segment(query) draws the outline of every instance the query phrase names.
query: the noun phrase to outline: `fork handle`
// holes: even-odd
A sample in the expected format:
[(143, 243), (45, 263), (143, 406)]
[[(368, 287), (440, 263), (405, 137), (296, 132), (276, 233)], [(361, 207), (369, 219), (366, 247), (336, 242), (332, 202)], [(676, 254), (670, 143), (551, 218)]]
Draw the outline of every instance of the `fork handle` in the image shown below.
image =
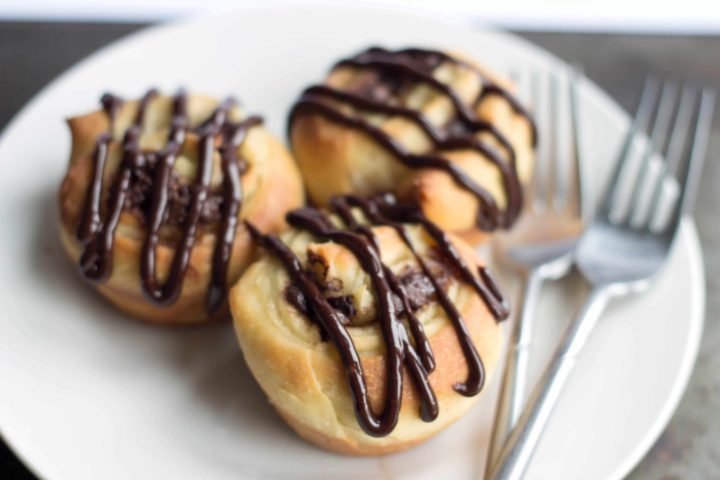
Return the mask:
[(519, 312), (512, 327), (508, 345), (500, 392), (498, 397), (492, 434), (486, 464), (486, 475), (497, 459), (510, 431), (517, 422), (523, 407), (526, 396), (530, 346), (534, 321), (536, 317), (535, 312), (544, 278), (538, 268), (527, 270), (523, 278), (518, 302)]
[(522, 479), (546, 425), (580, 353), (596, 324), (609, 299), (609, 290), (599, 287), (591, 291), (586, 302), (566, 331), (551, 361), (534, 390), (517, 424), (511, 433), (488, 477), (492, 480), (518, 480)]

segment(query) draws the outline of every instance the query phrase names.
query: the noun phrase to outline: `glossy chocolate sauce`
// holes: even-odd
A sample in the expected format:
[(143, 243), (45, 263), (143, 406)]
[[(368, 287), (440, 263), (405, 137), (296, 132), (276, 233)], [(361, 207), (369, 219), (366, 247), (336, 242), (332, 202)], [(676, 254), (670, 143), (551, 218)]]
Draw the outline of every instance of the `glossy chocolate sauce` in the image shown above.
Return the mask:
[[(467, 105), (454, 89), (432, 76), (432, 70), (443, 62), (450, 62), (462, 65), (475, 71), (479, 76), (483, 84), (474, 106), (490, 95), (497, 95), (506, 99), (515, 112), (527, 118), (532, 130), (533, 143), (536, 137), (535, 125), (530, 115), (511, 94), (497, 85), (486, 81), (475, 67), (441, 52), (417, 49), (407, 49), (394, 52), (379, 48), (371, 48), (353, 57), (339, 61), (334, 68), (345, 66), (379, 71), (383, 80), (393, 82), (396, 89), (400, 80), (409, 79), (429, 85), (450, 99), (457, 113), (456, 122), (442, 129), (434, 126), (420, 111), (391, 103), (388, 89), (377, 83), (379, 79), (366, 91), (356, 92), (340, 90), (324, 85), (318, 85), (307, 88), (291, 111), (288, 125), (289, 129), (297, 115), (318, 114), (338, 124), (363, 131), (392, 153), (406, 166), (412, 168), (432, 168), (446, 171), (459, 186), (473, 194), (479, 200), (478, 227), (490, 231), (500, 227), (509, 228), (519, 216), (523, 201), (522, 187), (516, 169), (516, 155), (511, 143), (495, 126), (476, 117), (472, 105)], [(359, 116), (350, 116), (338, 110), (328, 100), (350, 105), (358, 111), (402, 117), (412, 121), (424, 131), (438, 150), (476, 150), (496, 166), (500, 172), (507, 201), (506, 211), (501, 211), (492, 195), (451, 162), (437, 154), (416, 155), (412, 153), (382, 130)], [(489, 132), (508, 155), (508, 162), (504, 161), (498, 151), (474, 136), (480, 132)]]
[(386, 348), (385, 360), (386, 376), (385, 402), (381, 413), (375, 413), (371, 407), (360, 357), (347, 330), (348, 314), (323, 295), (323, 291), (297, 257), (277, 236), (261, 234), (253, 225), (247, 225), (253, 238), (281, 261), (291, 277), (291, 285), (285, 291), (286, 300), (320, 327), (323, 336), (334, 343), (344, 367), (354, 402), (358, 422), (367, 434), (377, 437), (388, 435), (397, 424), (402, 401), (403, 367), (407, 368), (420, 400), (420, 417), (428, 422), (438, 417), (439, 406), (429, 381), (429, 375), (436, 367), (429, 340), (416, 316), (407, 291), (407, 283), (397, 278), (386, 264), (382, 263), (378, 244), (370, 226), (358, 222), (351, 209), (358, 207), (371, 225), (386, 225), (394, 228), (414, 255), (438, 302), (452, 323), (468, 365), (468, 377), (453, 388), (464, 396), (474, 396), (482, 389), (485, 377), (483, 363), (461, 315), (424, 258), (416, 250), (403, 224), (409, 223), (422, 225), (432, 237), (441, 256), (461, 280), (470, 284), (482, 299), (498, 321), (508, 316), (508, 307), (492, 277), (481, 267), (478, 277), (470, 270), (448, 238), (441, 230), (424, 217), (416, 206), (398, 203), (392, 195), (363, 198), (348, 195), (333, 198), (332, 207), (345, 226), (337, 227), (326, 213), (312, 208), (302, 208), (289, 212), (286, 218), (290, 225), (309, 232), (318, 238), (339, 244), (351, 251), (370, 278), (377, 306), (377, 318)]
[(114, 237), (122, 211), (128, 207), (133, 178), (148, 178), (139, 173), (151, 163), (154, 167), (150, 185), (150, 203), (144, 219), (147, 227), (147, 236), (143, 245), (140, 266), (143, 291), (150, 300), (161, 305), (170, 305), (178, 299), (203, 217), (208, 208), (213, 165), (212, 161), (218, 137), (223, 181), (221, 196), (221, 210), (212, 267), (211, 280), (206, 299), (206, 310), (211, 313), (218, 309), (224, 301), (227, 289), (226, 280), (242, 199), (241, 176), (247, 167), (246, 161), (237, 157), (237, 150), (243, 142), (248, 130), (263, 121), (254, 116), (238, 123), (229, 122), (228, 115), (235, 102), (232, 98), (222, 102), (207, 120), (193, 131), (200, 136), (198, 170), (194, 183), (190, 188), (190, 199), (181, 221), (181, 232), (167, 280), (162, 286), (156, 280), (156, 250), (160, 240), (160, 230), (171, 216), (169, 210), (175, 161), (183, 146), (190, 128), (187, 111), (187, 95), (182, 91), (174, 97), (170, 133), (165, 147), (159, 151), (140, 150), (139, 143), (148, 106), (159, 94), (152, 88), (140, 100), (135, 121), (125, 132), (122, 144), (123, 156), (119, 170), (110, 186), (105, 217), (102, 216), (103, 178), (117, 114), (122, 105), (122, 100), (110, 94), (103, 95), (101, 102), (110, 122), (110, 131), (98, 137), (94, 155), (94, 168), (76, 238), (85, 246), (80, 261), (81, 270), (88, 279), (99, 282), (107, 279), (112, 271)]

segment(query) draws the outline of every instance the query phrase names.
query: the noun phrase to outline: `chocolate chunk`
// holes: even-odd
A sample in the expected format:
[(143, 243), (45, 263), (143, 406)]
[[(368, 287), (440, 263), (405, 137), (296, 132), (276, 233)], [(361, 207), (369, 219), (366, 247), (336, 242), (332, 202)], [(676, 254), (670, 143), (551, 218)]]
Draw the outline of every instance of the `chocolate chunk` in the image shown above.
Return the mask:
[[(298, 287), (294, 285), (289, 285), (284, 292), (284, 296), (287, 302), (300, 313), (307, 318), (320, 326), (315, 319), (317, 318), (311, 311), (306, 298)], [(351, 296), (344, 296), (340, 297), (332, 297), (328, 299), (328, 303), (340, 313), (339, 317), (342, 325), (349, 325), (351, 317), (355, 314), (355, 310)], [(323, 328), (320, 328), (322, 340), (327, 341), (328, 337)]]
[[(154, 188), (157, 159), (155, 155), (147, 153), (145, 162), (134, 166), (131, 175), (131, 179), (124, 206), (124, 210), (134, 212), (145, 223), (150, 217), (152, 202), (152, 193)], [(192, 186), (182, 182), (177, 173), (173, 172), (170, 179), (168, 189), (168, 202), (164, 220), (165, 225), (180, 226), (184, 224), (189, 213), (192, 200)], [(219, 221), (222, 215), (223, 197), (221, 192), (210, 192), (205, 202), (203, 202), (199, 224), (210, 224)]]
[(130, 210), (137, 214), (140, 218), (145, 219), (144, 213), (146, 205), (149, 205), (151, 200), (148, 197), (152, 188), (153, 180), (146, 169), (134, 169), (131, 175), (131, 179), (125, 202), (125, 209)]
[(166, 222), (173, 225), (181, 225), (185, 222), (191, 203), (191, 191), (189, 186), (180, 183), (177, 177), (174, 174), (171, 178), (169, 188), (169, 203), (166, 212)]
[(356, 310), (354, 304), (352, 295), (346, 295), (344, 296), (332, 297), (328, 298), (328, 302), (337, 310), (343, 313), (347, 318), (352, 318), (356, 315)]
[(410, 304), (410, 308), (415, 312), (430, 302), (435, 299), (435, 290), (433, 285), (429, 278), (421, 272), (417, 270), (408, 270), (407, 273), (403, 273), (398, 279), (404, 290)]

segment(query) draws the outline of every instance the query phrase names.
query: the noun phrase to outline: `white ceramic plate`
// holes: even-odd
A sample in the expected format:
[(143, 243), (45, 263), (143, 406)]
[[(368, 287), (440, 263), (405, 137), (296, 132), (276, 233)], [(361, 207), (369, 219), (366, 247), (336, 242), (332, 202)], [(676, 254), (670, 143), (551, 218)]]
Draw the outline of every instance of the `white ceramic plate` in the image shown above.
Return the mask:
[[(62, 254), (57, 238), (56, 194), (67, 160), (70, 139), (62, 118), (95, 107), (98, 96), (107, 89), (132, 98), (152, 84), (171, 91), (182, 85), (216, 95), (233, 94), (244, 100), (250, 111), (263, 113), (273, 131), (282, 136), (286, 112), (301, 88), (321, 78), (334, 59), (376, 42), (390, 46), (423, 45), (463, 50), (502, 72), (526, 68), (556, 69), (559, 61), (530, 44), (501, 33), (473, 30), (399, 12), (362, 9), (288, 7), (283, 9), (257, 9), (144, 31), (97, 53), (56, 80), (27, 105), (6, 130), (0, 142), (0, 287), (0, 426), (3, 436), (36, 473), (48, 479), (265, 478), (480, 478), (497, 384), (492, 381), (485, 396), (466, 418), (432, 440), (408, 452), (385, 457), (357, 459), (326, 453), (300, 440), (276, 417), (245, 367), (229, 324), (207, 328), (169, 330), (142, 325), (115, 311), (85, 285)], [(594, 334), (569, 383), (527, 476), (532, 479), (619, 479), (642, 457), (666, 424), (678, 402), (695, 358), (703, 320), (704, 286), (699, 246), (693, 224), (687, 224), (666, 270), (651, 293), (612, 306)], [(616, 105), (593, 85), (581, 86), (583, 147), (596, 179), (603, 178), (628, 121)], [(550, 288), (544, 295), (537, 341), (537, 374), (573, 308), (582, 300), (582, 291), (571, 282), (564, 288)]]

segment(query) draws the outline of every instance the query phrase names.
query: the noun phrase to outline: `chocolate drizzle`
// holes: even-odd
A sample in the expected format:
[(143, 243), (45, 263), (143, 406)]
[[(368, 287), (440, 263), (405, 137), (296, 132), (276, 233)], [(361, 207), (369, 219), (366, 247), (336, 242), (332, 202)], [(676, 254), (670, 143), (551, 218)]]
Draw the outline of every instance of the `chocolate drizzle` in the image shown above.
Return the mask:
[[(213, 161), (217, 137), (221, 139), (219, 150), (223, 177), (222, 206), (216, 243), (213, 254), (212, 276), (206, 299), (206, 310), (211, 313), (217, 310), (225, 299), (228, 267), (235, 237), (242, 198), (241, 176), (247, 168), (246, 161), (237, 157), (237, 150), (243, 142), (248, 130), (263, 121), (254, 116), (236, 124), (229, 120), (229, 113), (236, 103), (232, 98), (222, 102), (205, 122), (193, 131), (189, 125), (186, 94), (182, 91), (173, 98), (173, 111), (169, 136), (165, 147), (159, 151), (141, 150), (139, 144), (148, 105), (159, 93), (151, 88), (140, 101), (135, 121), (125, 132), (122, 144), (123, 155), (120, 167), (111, 186), (105, 218), (101, 216), (105, 166), (112, 141), (115, 120), (123, 100), (110, 94), (102, 95), (102, 104), (110, 122), (110, 131), (98, 137), (94, 155), (94, 168), (76, 238), (85, 246), (80, 261), (81, 272), (90, 280), (100, 282), (108, 278), (112, 270), (114, 237), (122, 212), (126, 207), (132, 180), (140, 170), (150, 164), (155, 165), (150, 189), (151, 204), (145, 219), (148, 230), (142, 250), (140, 265), (143, 291), (150, 300), (161, 305), (170, 305), (178, 299), (196, 240), (203, 213), (208, 207)], [(199, 149), (198, 172), (191, 190), (190, 201), (182, 222), (181, 233), (166, 282), (161, 286), (156, 279), (156, 250), (161, 240), (161, 230), (169, 215), (168, 209), (175, 162), (184, 145), (187, 135), (191, 130), (199, 135)]]
[[(473, 194), (479, 201), (478, 226), (484, 230), (490, 231), (500, 227), (508, 228), (513, 225), (520, 213), (523, 201), (522, 187), (516, 169), (516, 153), (510, 141), (493, 125), (477, 118), (472, 108), (490, 95), (498, 95), (507, 100), (514, 111), (527, 119), (531, 127), (534, 143), (536, 136), (535, 125), (530, 115), (511, 94), (497, 85), (486, 81), (475, 67), (441, 52), (418, 49), (407, 49), (393, 52), (375, 47), (337, 63), (334, 68), (345, 66), (361, 69), (376, 70), (387, 77), (397, 80), (408, 78), (428, 85), (450, 99), (457, 113), (457, 121), (453, 129), (450, 124), (443, 129), (435, 126), (418, 110), (397, 105), (390, 102), (385, 91), (379, 96), (371, 93), (339, 90), (326, 85), (318, 85), (307, 88), (291, 111), (288, 125), (290, 129), (296, 117), (305, 114), (318, 114), (336, 123), (362, 131), (367, 134), (397, 157), (408, 168), (431, 168), (446, 171), (460, 187)], [(348, 115), (334, 107), (328, 100), (350, 105), (358, 111), (402, 117), (416, 123), (432, 141), (436, 150), (448, 151), (457, 150), (475, 150), (491, 162), (500, 172), (507, 201), (506, 211), (501, 211), (492, 195), (454, 164), (438, 154), (432, 153), (423, 155), (413, 154), (381, 129), (357, 115)], [(451, 62), (471, 69), (478, 74), (482, 82), (482, 89), (472, 106), (466, 104), (455, 90), (432, 75), (432, 70), (443, 62)], [(508, 161), (503, 160), (498, 151), (474, 135), (480, 132), (488, 132), (507, 153)]]
[(391, 194), (366, 199), (349, 195), (333, 198), (331, 207), (346, 227), (337, 227), (324, 212), (311, 208), (301, 208), (288, 213), (287, 220), (290, 225), (309, 232), (320, 239), (337, 243), (351, 251), (369, 277), (377, 304), (377, 317), (386, 347), (385, 362), (386, 374), (385, 405), (379, 414), (372, 410), (361, 360), (346, 327), (348, 323), (347, 316), (328, 299), (294, 253), (276, 236), (262, 234), (251, 224), (247, 224), (253, 238), (281, 261), (290, 275), (291, 285), (284, 293), (288, 302), (320, 326), (324, 338), (330, 339), (336, 347), (344, 367), (354, 401), (358, 422), (368, 435), (379, 437), (389, 434), (397, 423), (402, 402), (403, 366), (407, 368), (420, 400), (420, 417), (425, 421), (433, 421), (439, 413), (438, 403), (429, 381), (429, 375), (435, 368), (435, 361), (430, 343), (412, 307), (404, 285), (381, 260), (379, 245), (370, 226), (357, 221), (351, 209), (358, 208), (371, 225), (386, 225), (393, 228), (412, 252), (424, 276), (428, 278), (437, 300), (452, 323), (468, 365), (468, 378), (453, 387), (461, 395), (474, 396), (482, 389), (485, 377), (483, 363), (462, 317), (426, 261), (416, 250), (403, 224), (410, 223), (421, 225), (435, 241), (438, 251), (463, 281), (471, 285), (498, 321), (508, 316), (508, 307), (492, 277), (483, 267), (476, 276), (463, 260), (446, 235), (423, 215), (415, 205), (398, 203)]

